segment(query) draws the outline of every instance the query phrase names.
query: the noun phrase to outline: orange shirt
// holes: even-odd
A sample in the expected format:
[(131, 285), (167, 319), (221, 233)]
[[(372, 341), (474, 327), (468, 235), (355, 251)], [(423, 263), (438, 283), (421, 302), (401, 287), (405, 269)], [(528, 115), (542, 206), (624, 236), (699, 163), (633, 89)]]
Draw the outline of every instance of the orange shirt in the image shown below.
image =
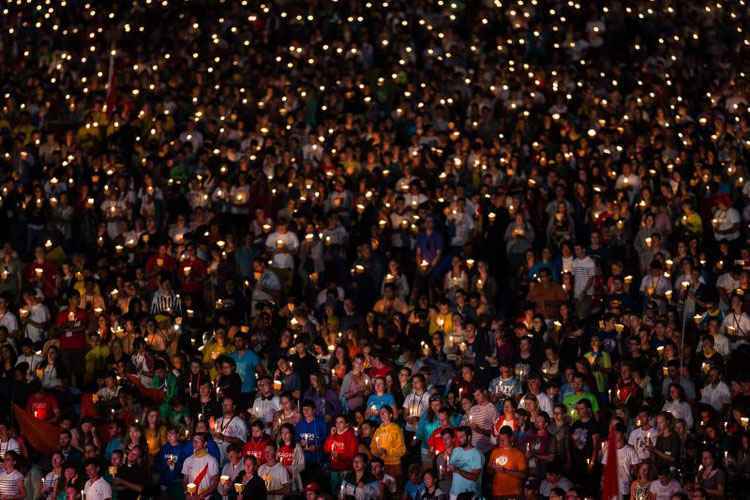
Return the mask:
[[(515, 448), (496, 448), (492, 450), (488, 464), (492, 468), (496, 464), (508, 469), (515, 471), (526, 471), (527, 465), (525, 455), (519, 450)], [(517, 496), (522, 494), (523, 479), (504, 472), (495, 471), (492, 486), (492, 493), (494, 497), (503, 496)]]

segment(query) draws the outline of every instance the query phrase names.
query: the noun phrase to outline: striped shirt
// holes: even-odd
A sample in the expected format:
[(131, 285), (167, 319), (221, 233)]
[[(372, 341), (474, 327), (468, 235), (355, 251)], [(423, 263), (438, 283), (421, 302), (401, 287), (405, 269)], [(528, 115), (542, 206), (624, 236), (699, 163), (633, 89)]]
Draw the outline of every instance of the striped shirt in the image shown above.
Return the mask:
[(18, 497), (20, 494), (20, 486), (24, 480), (24, 476), (18, 470), (14, 470), (9, 473), (3, 469), (0, 473), (0, 498), (13, 497)]
[(151, 307), (151, 314), (171, 314), (182, 315), (182, 304), (179, 294), (161, 292), (161, 290), (157, 290), (153, 297)]
[[(488, 430), (492, 430), (494, 424), (498, 417), (498, 413), (496, 407), (490, 402), (481, 405), (477, 404), (471, 407), (468, 416), (468, 425), (476, 425), (481, 429)], [(481, 451), (481, 453), (485, 453), (493, 447), (492, 437), (475, 431), (472, 435), (472, 445)]]

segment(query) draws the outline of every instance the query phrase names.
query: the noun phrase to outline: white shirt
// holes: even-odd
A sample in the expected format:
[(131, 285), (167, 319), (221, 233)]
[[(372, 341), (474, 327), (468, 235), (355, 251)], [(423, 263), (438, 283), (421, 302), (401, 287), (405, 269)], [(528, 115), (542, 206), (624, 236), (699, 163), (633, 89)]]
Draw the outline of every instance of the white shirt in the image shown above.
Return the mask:
[[(712, 222), (715, 221), (714, 228), (722, 231), (730, 230), (735, 225), (740, 224), (741, 220), (739, 213), (736, 209), (730, 207), (725, 211), (717, 209), (713, 217)], [(715, 233), (715, 237), (716, 241), (728, 241), (737, 239), (740, 235), (739, 230), (725, 234), (721, 234)]]
[[(45, 305), (41, 303), (38, 303), (30, 308), (29, 313), (29, 318), (35, 322), (40, 323), (44, 323), (50, 320), (50, 315), (49, 311)], [(26, 324), (26, 336), (34, 343), (44, 340), (44, 331), (41, 329), (31, 324)]]
[(90, 479), (85, 483), (84, 492), (85, 500), (106, 500), (112, 498), (112, 492), (111, 487), (107, 481), (101, 477), (92, 482)]
[[(584, 289), (589, 279), (595, 275), (595, 263), (591, 257), (587, 256), (582, 259), (575, 258), (572, 263), (572, 272), (574, 279), (574, 296), (579, 299), (583, 294)], [(587, 295), (593, 295), (593, 286), (589, 288)]]
[(200, 494), (205, 491), (210, 487), (213, 478), (217, 475), (219, 470), (218, 463), (214, 457), (206, 452), (205, 455), (199, 456), (194, 454), (187, 458), (183, 464), (182, 473), (187, 479), (189, 483), (193, 483), (204, 467), (208, 466), (207, 472), (198, 486), (196, 494)]
[(750, 336), (750, 316), (743, 312), (740, 315), (730, 311), (723, 320), (722, 327), (722, 331), (736, 337), (746, 337)]
[(670, 500), (674, 494), (680, 492), (682, 489), (679, 482), (673, 479), (667, 485), (663, 485), (658, 479), (651, 482), (649, 486), (649, 492), (655, 496), (655, 500)]
[[(631, 476), (631, 471), (632, 467), (640, 462), (635, 449), (631, 446), (627, 444), (617, 450), (618, 479), (619, 491), (620, 495), (626, 496), (629, 495)], [(607, 461), (607, 453), (608, 443), (604, 441), (602, 456), (602, 464), (606, 465)]]
[[(223, 416), (215, 421), (215, 430), (221, 434), (231, 438), (236, 438), (244, 442), (247, 441), (247, 427), (244, 421), (239, 416), (234, 416), (227, 418)], [(220, 452), (222, 462), (226, 460), (226, 451), (230, 443), (221, 439), (216, 439), (215, 441)]]
[(708, 384), (701, 390), (701, 402), (711, 405), (715, 410), (720, 411), (724, 405), (729, 403), (731, 400), (731, 395), (728, 385), (722, 381), (719, 381), (716, 385)]
[(693, 418), (690, 406), (687, 402), (671, 401), (664, 404), (662, 410), (672, 414), (673, 417), (677, 419), (684, 419), (689, 430), (693, 427)]
[(24, 483), (24, 478), (23, 474), (16, 470), (12, 471), (11, 473), (7, 473), (4, 469), (0, 469), (0, 498), (5, 497), (15, 497), (19, 495), (20, 491), (20, 485)]
[(641, 462), (649, 460), (650, 456), (650, 453), (646, 447), (650, 444), (656, 444), (657, 432), (656, 428), (652, 427), (647, 430), (640, 428), (634, 429), (630, 434), (628, 440), (628, 444), (634, 448), (638, 457)]
[[(264, 480), (268, 491), (279, 490), (291, 482), (291, 478), (285, 466), (277, 462), (275, 465), (271, 466), (264, 464), (259, 467), (258, 472), (259, 477)], [(267, 500), (282, 500), (285, 495), (269, 495), (267, 495)]]
[(261, 419), (267, 426), (270, 425), (276, 412), (280, 410), (280, 402), (278, 396), (274, 395), (269, 399), (264, 399), (260, 396), (256, 397), (252, 407), (250, 408), (250, 412), (256, 417)]
[(0, 326), (5, 326), (9, 333), (14, 334), (18, 329), (18, 321), (15, 315), (10, 311), (6, 311), (0, 318)]
[[(407, 395), (402, 406), (403, 408), (403, 413), (404, 417), (421, 417), (424, 412), (429, 408), (429, 404), (430, 394), (425, 390), (421, 395), (417, 395), (414, 391)], [(415, 427), (407, 423), (405, 428), (410, 431), (414, 431)]]

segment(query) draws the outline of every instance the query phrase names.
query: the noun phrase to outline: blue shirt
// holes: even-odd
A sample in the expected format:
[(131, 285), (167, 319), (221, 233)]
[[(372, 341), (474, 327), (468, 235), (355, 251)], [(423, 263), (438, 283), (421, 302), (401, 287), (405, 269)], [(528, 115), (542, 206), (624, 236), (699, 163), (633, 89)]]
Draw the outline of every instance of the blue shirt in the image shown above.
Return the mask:
[[(475, 448), (466, 449), (457, 447), (453, 451), (450, 458), (450, 463), (456, 467), (465, 471), (482, 470), (484, 463), (484, 456)], [(481, 471), (479, 478), (475, 481), (471, 481), (465, 478), (456, 472), (452, 473), (452, 482), (450, 491), (450, 495), (458, 495), (464, 492), (472, 492), (478, 495), (481, 491)]]
[(255, 352), (251, 350), (246, 350), (242, 352), (236, 351), (231, 353), (230, 357), (236, 362), (237, 372), (242, 382), (241, 392), (245, 394), (253, 392), (256, 386), (256, 376), (255, 369), (261, 361)]
[[(168, 485), (175, 482), (180, 482), (182, 479), (182, 468), (184, 460), (193, 454), (192, 443), (178, 443), (175, 447), (167, 442), (160, 450), (156, 458), (155, 466), (159, 474), (159, 482), (163, 485)], [(177, 458), (174, 467), (170, 468), (167, 462), (167, 455), (175, 455)]]
[(310, 463), (317, 464), (323, 462), (324, 457), (322, 449), (325, 441), (328, 435), (328, 429), (327, 425), (322, 417), (316, 417), (309, 423), (304, 417), (295, 425), (295, 431), (296, 437), (303, 447), (305, 442), (312, 446), (316, 446), (316, 451), (304, 451), (305, 461), (306, 464)]
[[(378, 412), (383, 406), (395, 407), (395, 399), (390, 393), (386, 393), (380, 396), (373, 393), (369, 397), (365, 408), (367, 412), (374, 406)], [(379, 414), (374, 417), (370, 417), (378, 423), (380, 423), (380, 419)]]
[(404, 491), (408, 498), (413, 499), (417, 498), (418, 495), (426, 489), (423, 483), (416, 484), (411, 481), (407, 481), (404, 487)]

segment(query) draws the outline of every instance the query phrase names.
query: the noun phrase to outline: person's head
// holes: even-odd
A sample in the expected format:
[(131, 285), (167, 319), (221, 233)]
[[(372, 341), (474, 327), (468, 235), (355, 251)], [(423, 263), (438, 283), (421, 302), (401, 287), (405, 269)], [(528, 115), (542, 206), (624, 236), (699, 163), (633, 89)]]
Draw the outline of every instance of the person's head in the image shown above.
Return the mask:
[(587, 420), (591, 418), (592, 412), (592, 407), (591, 402), (587, 399), (581, 399), (575, 404), (576, 411), (580, 419)]
[(708, 450), (704, 450), (701, 455), (701, 463), (704, 468), (709, 469), (713, 468), (715, 463), (715, 458), (712, 452)]
[(303, 416), (308, 422), (313, 420), (315, 418), (316, 406), (314, 401), (310, 400), (305, 400), (302, 404), (302, 412)]
[(5, 453), (3, 464), (6, 473), (10, 473), (11, 471), (15, 470), (19, 457), (16, 451), (10, 450)]
[(347, 418), (345, 415), (342, 414), (335, 417), (335, 425), (336, 431), (340, 434), (346, 431), (349, 426)]
[(513, 435), (512, 429), (507, 426), (503, 426), (500, 430), (498, 434), (498, 446), (501, 448), (507, 448), (511, 447), (511, 443)]
[(374, 477), (379, 479), (383, 477), (384, 473), (384, 464), (383, 460), (378, 457), (373, 457), (370, 464), (371, 468), (371, 471)]
[(391, 423), (393, 419), (393, 410), (390, 406), (384, 405), (379, 411), (379, 416), (384, 426)]
[(247, 477), (252, 477), (255, 473), (257, 469), (257, 460), (255, 456), (251, 455), (247, 455), (244, 459), (243, 464), (244, 471)]
[(359, 453), (354, 456), (352, 463), (352, 467), (355, 473), (362, 473), (365, 471), (368, 464), (368, 456), (363, 453)]
[(100, 475), (100, 464), (98, 460), (92, 458), (86, 460), (84, 468), (86, 473), (87, 477), (92, 480), (96, 480)]
[(265, 446), (264, 452), (264, 459), (266, 463), (272, 466), (276, 463), (276, 447), (272, 443)]
[(471, 440), (472, 432), (470, 428), (466, 426), (462, 426), (455, 429), (456, 446), (461, 447), (469, 447), (471, 444)]
[(196, 433), (193, 437), (192, 442), (194, 451), (198, 451), (206, 448), (207, 438), (206, 434), (200, 433)]
[(235, 404), (232, 398), (228, 396), (224, 396), (222, 403), (222, 410), (225, 416), (230, 416), (234, 415), (235, 409)]

